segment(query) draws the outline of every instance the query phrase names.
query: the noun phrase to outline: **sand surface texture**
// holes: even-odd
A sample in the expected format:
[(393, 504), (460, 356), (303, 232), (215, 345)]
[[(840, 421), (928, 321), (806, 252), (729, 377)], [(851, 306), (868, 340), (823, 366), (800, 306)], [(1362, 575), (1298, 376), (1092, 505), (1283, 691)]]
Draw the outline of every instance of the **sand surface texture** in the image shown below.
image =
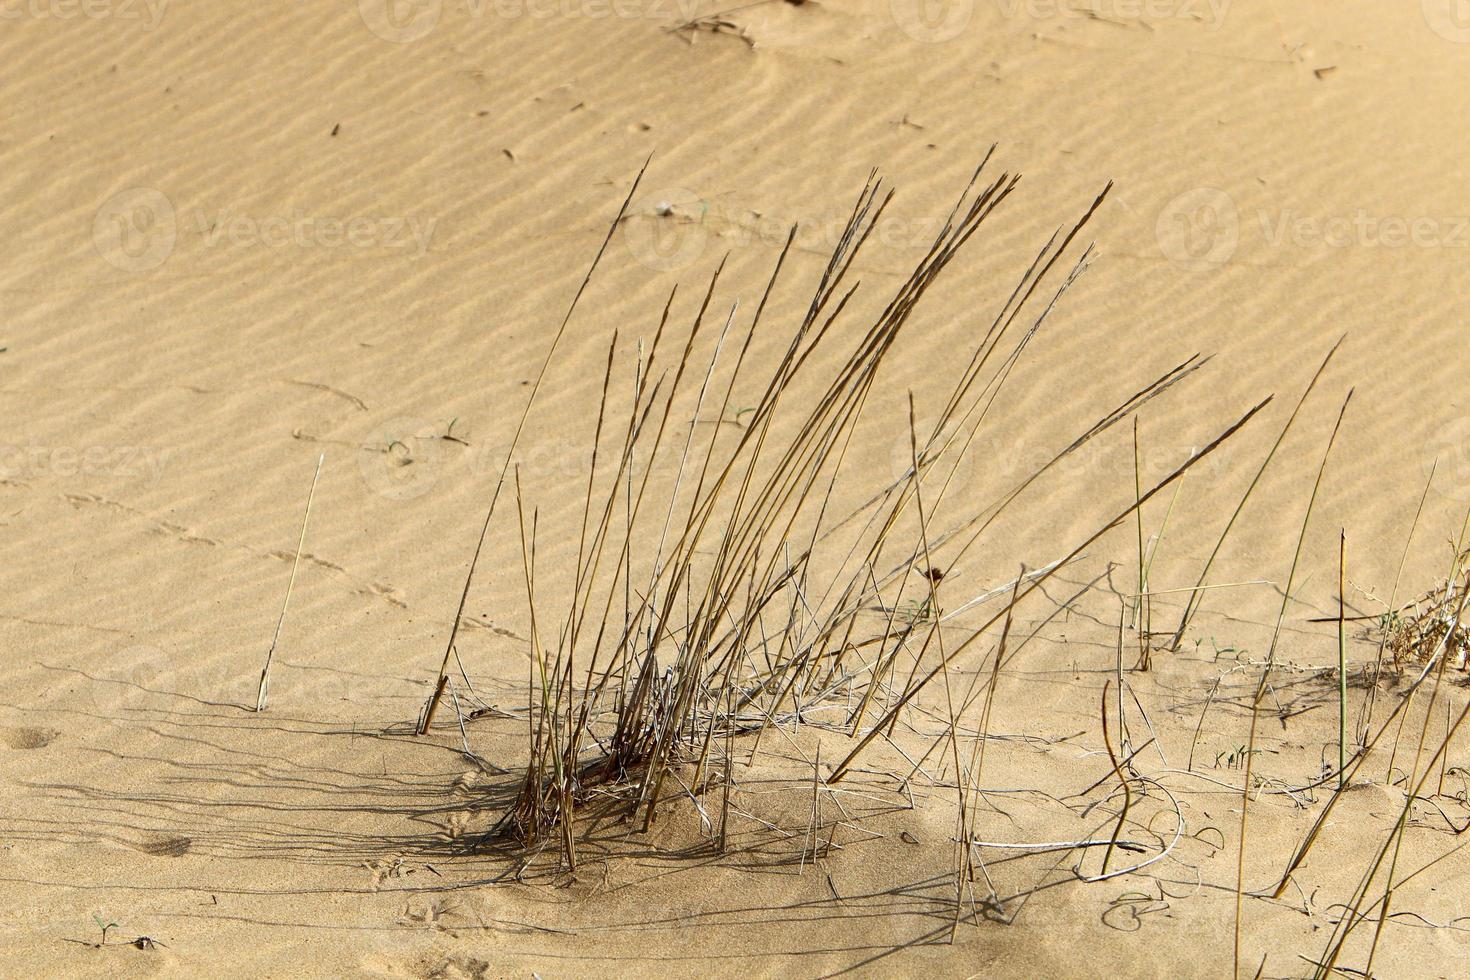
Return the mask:
[[(1460, 122), (1470, 64), (1470, 26), (1450, 5), (1201, 0), (814, 0), (721, 6), (680, 0), (300, 0), (292, 3), (0, 1), (0, 312), (0, 521), (5, 537), (0, 714), (0, 974), (467, 977), (605, 975), (1227, 976), (1232, 968), (1243, 763), (1251, 707), (1321, 458), (1347, 390), (1355, 390), (1317, 495), (1259, 713), (1244, 886), (1269, 892), (1330, 796), (1337, 753), (1337, 622), (1341, 528), (1347, 533), (1348, 660), (1368, 665), (1426, 480), (1439, 460), (1397, 588), (1400, 603), (1444, 579), (1469, 501), (1470, 133)], [(677, 282), (666, 345), (681, 345), (713, 271), (724, 260), (696, 364), (737, 300), (732, 336), (743, 336), (792, 224), (800, 225), (749, 357), (767, 373), (785, 348), (872, 168), (898, 192), (854, 263), (837, 349), (851, 345), (921, 260), (972, 171), (994, 143), (986, 173), (1025, 175), (915, 310), (856, 427), (833, 512), (851, 512), (909, 466), (908, 400), (929, 420), (1039, 248), (1115, 184), (1073, 251), (1095, 240), (1093, 259), (1017, 361), (947, 491), (950, 521), (991, 502), (1153, 378), (1198, 352), (1214, 359), (1139, 413), (1140, 472), (1146, 490), (1267, 395), (1277, 396), (1243, 431), (1145, 507), (1145, 537), (1166, 531), (1150, 570), (1155, 630), (1171, 628), (1220, 532), (1327, 350), (1348, 335), (1233, 530), (1182, 645), (1125, 677), (1137, 805), (1111, 869), (1167, 854), (1136, 873), (1101, 881), (1098, 849), (979, 848), (986, 867), (955, 921), (956, 785), (943, 680), (930, 684), (845, 779), (812, 797), (812, 779), (853, 747), (834, 708), (741, 743), (727, 854), (712, 848), (709, 797), (671, 796), (648, 834), (611, 819), (587, 825), (575, 872), (485, 836), (516, 791), (526, 761), (531, 625), (514, 499), (500, 500), (455, 644), (482, 709), (464, 725), (473, 765), (451, 708), (420, 738), (411, 728), (433, 686), (480, 523), (549, 342), (645, 158), (654, 156), (556, 353), (517, 449), (525, 511), (539, 523), (538, 605), (566, 614), (609, 341), (619, 332), (612, 398), (625, 420), (637, 359)], [(1032, 638), (997, 681), (974, 837), (996, 845), (1108, 837), (1122, 798), (1100, 727), (1104, 684), (1116, 699), (1120, 598), (1137, 592), (1137, 528), (1130, 517), (1015, 609), (1014, 634)], [(1465, 697), (1452, 664), (1425, 728), (1422, 689), (1389, 772), (1390, 729), (1281, 898), (1244, 897), (1240, 959), (1245, 974), (1308, 976)], [(1463, 975), (1470, 855), (1451, 852), (1469, 815), (1462, 736), (1411, 809), (1372, 972), (1384, 978)], [(947, 610), (1066, 554), (1135, 499), (1131, 419), (1037, 483), (943, 579)], [(311, 473), (326, 455), (264, 713), (249, 711), (291, 570)], [(1339, 965), (1362, 970), (1377, 925), (1381, 872)], [(946, 671), (953, 691), (973, 684), (1000, 627)], [(1003, 592), (944, 627), (954, 644), (1004, 606)], [(1381, 678), (1375, 713), (1385, 718), (1419, 666)], [(739, 431), (742, 389), (724, 419), (707, 406), (697, 425)], [(815, 394), (828, 357), (791, 388), (793, 403)], [(1355, 726), (1368, 690), (1357, 672), (1347, 703)], [(963, 753), (974, 744), (979, 706), (959, 720)], [(1123, 666), (1138, 660), (1138, 627), (1126, 622)], [(668, 438), (683, 442), (693, 407), (686, 399)], [(883, 632), (878, 604), (857, 631)]]

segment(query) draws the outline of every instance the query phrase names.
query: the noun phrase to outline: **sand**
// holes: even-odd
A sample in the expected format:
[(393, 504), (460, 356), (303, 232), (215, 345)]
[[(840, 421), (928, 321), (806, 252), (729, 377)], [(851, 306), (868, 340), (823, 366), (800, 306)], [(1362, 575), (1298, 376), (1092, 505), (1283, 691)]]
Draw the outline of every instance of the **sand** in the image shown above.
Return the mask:
[[(1346, 528), (1351, 610), (1368, 615), (1390, 591), (1429, 466), (1440, 465), (1402, 576), (1407, 596), (1442, 576), (1470, 494), (1470, 407), (1465, 388), (1470, 139), (1458, 119), (1470, 36), (1449, 5), (1099, 0), (1077, 8), (1033, 0), (814, 0), (746, 6), (679, 30), (720, 7), (671, 0), (253, 4), (29, 1), (0, 5), (0, 220), (8, 245), (0, 272), (0, 506), (7, 543), (0, 625), (8, 652), (0, 710), (0, 879), (5, 883), (0, 968), (6, 975), (495, 976), (635, 975), (1220, 976), (1231, 969), (1244, 703), (1269, 642), (1321, 450), (1347, 388), (1356, 389), (1312, 518), (1260, 734), (1260, 772), (1300, 786), (1334, 756), (1336, 624), (1337, 548)], [(497, 516), (457, 644), (478, 691), (503, 709), (469, 723), (469, 742), (507, 776), (471, 767), (452, 723), (415, 738), (411, 724), (431, 688), (485, 505), (544, 350), (636, 172), (654, 159), (550, 371), (517, 458), (549, 539), (546, 568), (568, 558), (609, 336), (650, 337), (670, 286), (684, 282), (679, 319), (725, 254), (718, 302), (753, 304), (792, 222), (802, 225), (773, 318), (797, 316), (864, 178), (876, 166), (899, 193), (855, 271), (868, 310), (909, 273), (978, 159), (995, 143), (995, 167), (1025, 174), (1019, 189), (929, 296), (885, 376), (857, 462), (868, 475), (902, 475), (909, 390), (923, 411), (1045, 239), (1116, 182), (1089, 231), (1098, 257), (1035, 340), (960, 475), (977, 501), (989, 499), (1150, 378), (1198, 351), (1215, 360), (1142, 414), (1146, 472), (1161, 476), (1257, 400), (1278, 393), (1264, 417), (1189, 477), (1151, 577), (1157, 588), (1187, 588), (1317, 362), (1343, 333), (1348, 338), (1236, 530), (1211, 579), (1275, 583), (1212, 592), (1183, 649), (1128, 677), (1157, 739), (1138, 759), (1170, 777), (1188, 833), (1159, 867), (1092, 885), (1071, 874), (1080, 852), (986, 851), (1010, 923), (965, 921), (951, 939), (954, 791), (918, 778), (901, 789), (902, 754), (885, 745), (822, 806), (833, 847), (805, 854), (812, 756), (835, 759), (849, 741), (811, 728), (768, 737), (742, 784), (736, 853), (715, 856), (687, 798), (646, 835), (604, 830), (574, 875), (546, 855), (524, 882), (507, 847), (475, 844), (498, 817), (524, 757), (528, 619), (512, 510)], [(1048, 621), (1000, 687), (988, 760), (982, 834), (998, 844), (1079, 839), (1093, 825), (1053, 800), (1106, 778), (1098, 699), (1114, 668), (1119, 591), (1128, 590), (1132, 525), (1107, 537), (1017, 616), (1031, 630), (1091, 582), (1073, 609)], [(1325, 840), (1283, 898), (1244, 901), (1243, 970), (1303, 976), (1404, 802), (1380, 758), (1335, 811)], [(968, 597), (1062, 555), (1133, 496), (1132, 441), (1122, 426), (1029, 499), (945, 585)], [(1453, 976), (1463, 971), (1466, 856), (1457, 853), (1404, 886), (1373, 966), (1378, 976)], [(1246, 886), (1271, 885), (1326, 797), (1320, 792), (1254, 800)], [(1438, 815), (1418, 805), (1399, 874), (1450, 851), (1466, 813), (1456, 750)], [(265, 713), (247, 711), (286, 587), (312, 469), (326, 458)], [(922, 754), (943, 727), (938, 691), (927, 691), (896, 745)], [(1349, 658), (1371, 660), (1377, 645), (1353, 629)], [(1204, 699), (1222, 676), (1216, 706), (1195, 739)], [(1170, 836), (1173, 811), (1155, 795), (1158, 833)], [(1156, 617), (1179, 615), (1174, 595), (1158, 597)]]

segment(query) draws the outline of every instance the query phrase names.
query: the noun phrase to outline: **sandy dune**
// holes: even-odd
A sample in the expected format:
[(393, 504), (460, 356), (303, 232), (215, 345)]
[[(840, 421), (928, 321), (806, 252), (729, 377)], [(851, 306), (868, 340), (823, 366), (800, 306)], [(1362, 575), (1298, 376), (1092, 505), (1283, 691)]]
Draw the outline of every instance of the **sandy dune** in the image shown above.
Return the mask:
[[(1336, 624), (1338, 539), (1347, 530), (1350, 613), (1373, 615), (1391, 589), (1424, 482), (1438, 459), (1399, 597), (1420, 593), (1445, 573), (1470, 494), (1470, 404), (1466, 395), (1470, 137), (1458, 122), (1470, 60), (1470, 26), (1447, 2), (1359, 5), (1221, 0), (943, 0), (814, 0), (721, 7), (684, 0), (310, 0), (288, 4), (0, 1), (0, 226), (9, 245), (1, 268), (0, 513), (8, 543), (0, 626), (9, 652), (0, 715), (2, 971), (8, 975), (516, 976), (631, 975), (1219, 976), (1230, 973), (1245, 706), (1277, 615), (1309, 492), (1342, 397), (1356, 389), (1313, 513), (1260, 733), (1259, 774), (1300, 785), (1336, 759)], [(798, 319), (864, 179), (875, 166), (899, 192), (853, 272), (871, 313), (919, 262), (968, 175), (993, 143), (993, 168), (1024, 173), (1020, 186), (928, 297), (869, 406), (855, 468), (880, 484), (904, 474), (909, 391), (923, 415), (1045, 240), (1115, 182), (1088, 231), (1097, 258), (1040, 331), (958, 474), (960, 493), (989, 500), (1151, 378), (1198, 351), (1215, 359), (1141, 413), (1145, 478), (1159, 479), (1254, 403), (1275, 392), (1265, 415), (1187, 477), (1150, 579), (1157, 589), (1187, 588), (1322, 355), (1348, 337), (1211, 573), (1215, 583), (1271, 582), (1211, 592), (1182, 649), (1131, 675), (1140, 766), (1171, 772), (1187, 833), (1159, 867), (1090, 885), (1070, 873), (1081, 852), (995, 850), (985, 858), (1013, 924), (964, 922), (951, 942), (954, 791), (888, 777), (945, 731), (940, 692), (927, 691), (896, 739), (822, 805), (833, 847), (807, 853), (812, 755), (847, 752), (843, 735), (811, 728), (767, 734), (742, 783), (736, 850), (719, 857), (687, 799), (645, 836), (599, 827), (575, 876), (546, 865), (519, 882), (513, 849), (476, 842), (499, 818), (524, 758), (528, 619), (513, 509), (496, 517), (457, 646), (488, 711), (467, 727), (474, 751), (510, 774), (470, 767), (451, 717), (421, 739), (410, 728), (432, 685), (486, 501), (550, 338), (637, 171), (654, 158), (552, 366), (516, 458), (546, 534), (544, 568), (570, 565), (609, 337), (650, 338), (672, 285), (680, 324), (724, 256), (717, 306), (752, 310), (792, 223), (800, 226), (772, 321)], [(983, 834), (1000, 843), (1079, 840), (1097, 820), (1053, 802), (1110, 775), (1097, 719), (1136, 543), (1132, 523), (1105, 538), (1016, 616), (1038, 635), (998, 691)], [(1371, 760), (1286, 896), (1244, 900), (1246, 975), (1304, 976), (1404, 802), (1403, 772), (1386, 780), (1387, 757)], [(1010, 515), (946, 581), (957, 603), (1060, 556), (1134, 497), (1132, 445), (1125, 426), (1108, 433)], [(1379, 977), (1463, 974), (1467, 857), (1456, 853), (1402, 886), (1373, 967)], [(1321, 807), (1323, 793), (1265, 793), (1253, 801), (1247, 887), (1271, 885)], [(1434, 806), (1415, 805), (1399, 877), (1450, 851), (1467, 811), (1458, 748)], [(246, 711), (280, 607), (313, 468), (326, 459), (272, 677), (270, 710)], [(1349, 658), (1371, 661), (1377, 642), (1354, 627)], [(1360, 969), (1372, 928), (1362, 928), (1342, 964)], [(1157, 596), (1155, 618), (1177, 619), (1181, 595)], [(1157, 830), (1167, 841), (1173, 814), (1156, 794)], [(1146, 511), (1157, 533), (1169, 495)], [(548, 571), (548, 603), (568, 594)]]

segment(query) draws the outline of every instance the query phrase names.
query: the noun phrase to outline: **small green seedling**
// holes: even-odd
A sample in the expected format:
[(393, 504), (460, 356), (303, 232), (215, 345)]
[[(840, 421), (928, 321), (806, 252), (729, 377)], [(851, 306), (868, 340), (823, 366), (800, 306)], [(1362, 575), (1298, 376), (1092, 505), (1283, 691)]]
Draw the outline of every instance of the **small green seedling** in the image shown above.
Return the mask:
[(1219, 768), (1223, 760), (1226, 768), (1234, 770), (1242, 768), (1248, 756), (1261, 753), (1260, 749), (1248, 749), (1246, 745), (1237, 745), (1235, 748), (1218, 752), (1215, 758), (1214, 768)]
[(922, 600), (908, 600), (901, 604), (898, 613), (899, 618), (911, 627), (926, 623), (932, 618), (931, 600), (927, 597)]
[(441, 440), (453, 442), (468, 447), (470, 443), (465, 439), (459, 436), (454, 433), (454, 427), (459, 420), (457, 416), (449, 420), (444, 433), (440, 437)]
[(94, 921), (101, 931), (101, 938), (100, 942), (96, 944), (98, 947), (105, 946), (107, 942), (107, 937), (109, 930), (118, 927), (118, 923), (109, 919), (105, 919), (101, 914), (95, 913), (92, 915)]

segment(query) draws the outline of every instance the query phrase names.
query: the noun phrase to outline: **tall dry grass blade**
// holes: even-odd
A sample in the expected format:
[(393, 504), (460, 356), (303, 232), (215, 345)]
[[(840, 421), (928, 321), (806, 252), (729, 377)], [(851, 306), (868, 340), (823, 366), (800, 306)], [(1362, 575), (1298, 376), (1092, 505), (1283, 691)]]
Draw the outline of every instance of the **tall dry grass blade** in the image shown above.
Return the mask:
[[(1346, 339), (1344, 334), (1329, 351), (1309, 382), (1231, 516), (1224, 527), (1201, 572), (1197, 586), (1203, 586), (1207, 581), (1211, 568), (1252, 495), (1290, 431), (1303, 406), (1335, 355)], [(1170, 649), (1177, 650), (1190, 621), (1198, 612), (1204, 593), (1200, 591), (1193, 593), (1187, 604), (1170, 643)]]
[[(1432, 465), (1408, 532), (1387, 603), (1388, 616), (1396, 615), (1397, 599), (1403, 572), (1428, 494), (1434, 481), (1438, 463), (1437, 458)], [(1366, 742), (1381, 676), (1383, 657), (1390, 633), (1386, 628), (1380, 640), (1375, 660), (1374, 674), (1358, 728), (1361, 733), (1360, 745)]]
[(1338, 617), (1338, 682), (1339, 716), (1339, 756), (1338, 779), (1339, 788), (1345, 787), (1345, 775), (1347, 764), (1347, 672), (1345, 612), (1345, 529), (1340, 529)]
[[(1135, 508), (1137, 531), (1138, 595), (1134, 609), (1134, 623), (1138, 634), (1139, 650), (1138, 669), (1146, 672), (1150, 668), (1148, 634), (1143, 607), (1152, 600), (1148, 598), (1148, 564), (1146, 556), (1143, 511), (1141, 504)], [(1132, 440), (1135, 502), (1142, 491), (1138, 416), (1134, 415)]]
[(287, 588), (278, 620), (259, 680), (255, 712), (263, 712), (267, 705), (269, 690), (269, 673), (283, 626), (299, 566), (304, 545), (311, 508), (325, 456), (324, 452), (319, 457), (303, 514), (303, 519), (294, 556)]
[(417, 734), (423, 735), (428, 732), (444, 688), (443, 684), (477, 565), (499, 497), (521, 436), (549, 367), (574, 312), (628, 207), (652, 159), (651, 154), (636, 176), (607, 233), (575, 293), (554, 336), (532, 386), (505, 457), (470, 561), (451, 625), (444, 655), (437, 674), (434, 692), (422, 713), (422, 720)]
[(1302, 521), (1290, 571), (1283, 590), (1283, 597), (1263, 668), (1251, 703), (1250, 724), (1246, 751), (1238, 850), (1237, 854), (1233, 941), (1233, 976), (1240, 977), (1240, 966), (1245, 857), (1247, 840), (1249, 806), (1260, 703), (1267, 688), (1281, 631), (1289, 605), (1312, 514), (1334, 444), (1354, 392), (1349, 390), (1337, 417), (1325, 448)]

